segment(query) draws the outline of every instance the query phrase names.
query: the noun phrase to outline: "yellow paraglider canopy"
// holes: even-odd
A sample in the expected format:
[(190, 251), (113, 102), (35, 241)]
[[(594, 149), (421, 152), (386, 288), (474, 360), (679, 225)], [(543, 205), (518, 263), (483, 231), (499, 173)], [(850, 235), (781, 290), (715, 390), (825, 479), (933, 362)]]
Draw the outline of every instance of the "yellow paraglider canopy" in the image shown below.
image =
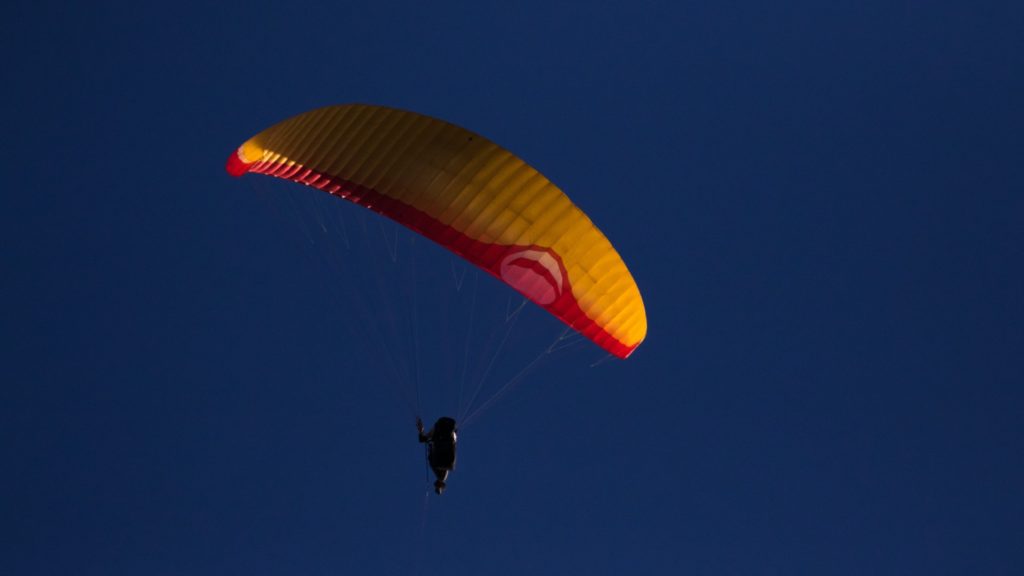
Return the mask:
[(371, 105), (343, 105), (317, 109), (278, 123), (246, 141), (228, 158), (227, 171), (238, 177), (250, 171), (302, 183), (354, 202), (386, 216), (431, 239), (496, 276), (611, 353), (625, 359), (644, 339), (647, 328), (645, 309), (635, 281), (611, 243), (571, 200), (544, 176), (516, 156), (484, 138), (452, 124), (415, 113)]

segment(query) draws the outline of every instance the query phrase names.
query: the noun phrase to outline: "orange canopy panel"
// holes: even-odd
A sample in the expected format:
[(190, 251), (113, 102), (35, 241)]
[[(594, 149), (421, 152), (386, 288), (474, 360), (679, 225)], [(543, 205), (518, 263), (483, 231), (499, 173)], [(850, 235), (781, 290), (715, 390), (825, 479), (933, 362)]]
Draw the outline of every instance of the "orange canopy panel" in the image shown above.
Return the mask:
[(497, 277), (617, 357), (626, 358), (644, 339), (647, 328), (645, 309), (639, 290), (626, 265), (606, 237), (570, 199), (544, 176), (516, 156), (483, 137), (446, 122), (415, 113), (385, 107), (355, 104), (326, 107), (303, 113), (264, 130), (241, 145), (228, 159), (227, 171), (236, 177), (251, 172), (296, 181), (362, 205), (423, 235)]

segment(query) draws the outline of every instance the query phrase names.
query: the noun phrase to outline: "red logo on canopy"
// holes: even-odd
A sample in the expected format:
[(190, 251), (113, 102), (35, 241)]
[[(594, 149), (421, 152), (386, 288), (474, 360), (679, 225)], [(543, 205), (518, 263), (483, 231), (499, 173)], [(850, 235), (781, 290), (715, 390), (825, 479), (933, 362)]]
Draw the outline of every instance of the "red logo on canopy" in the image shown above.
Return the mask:
[(567, 283), (563, 266), (558, 256), (549, 249), (531, 247), (516, 250), (506, 255), (501, 261), (499, 272), (502, 279), (536, 303), (542, 305), (552, 304), (563, 292)]

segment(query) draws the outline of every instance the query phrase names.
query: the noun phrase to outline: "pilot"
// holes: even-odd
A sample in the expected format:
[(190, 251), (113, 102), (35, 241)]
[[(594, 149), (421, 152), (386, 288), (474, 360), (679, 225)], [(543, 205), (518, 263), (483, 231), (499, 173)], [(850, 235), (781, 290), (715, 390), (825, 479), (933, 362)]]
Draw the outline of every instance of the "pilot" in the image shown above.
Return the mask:
[(440, 417), (429, 432), (425, 432), (421, 419), (417, 419), (418, 438), (420, 443), (427, 443), (428, 449), (428, 462), (437, 478), (434, 484), (435, 492), (439, 495), (443, 493), (446, 487), (446, 481), (449, 474), (454, 468), (456, 459), (456, 451), (457, 433), (455, 420), (449, 417)]

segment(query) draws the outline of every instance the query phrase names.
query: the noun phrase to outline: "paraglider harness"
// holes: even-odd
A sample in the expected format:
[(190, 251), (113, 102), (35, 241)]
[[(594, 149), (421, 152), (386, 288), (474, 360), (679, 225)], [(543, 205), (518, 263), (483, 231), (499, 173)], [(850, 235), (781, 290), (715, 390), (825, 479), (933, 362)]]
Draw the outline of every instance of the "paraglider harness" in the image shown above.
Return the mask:
[(435, 492), (439, 495), (443, 493), (446, 487), (446, 482), (449, 472), (455, 468), (457, 433), (455, 420), (449, 417), (442, 417), (437, 420), (429, 432), (424, 433), (422, 421), (417, 418), (418, 441), (427, 445), (427, 460), (437, 479), (434, 484)]

